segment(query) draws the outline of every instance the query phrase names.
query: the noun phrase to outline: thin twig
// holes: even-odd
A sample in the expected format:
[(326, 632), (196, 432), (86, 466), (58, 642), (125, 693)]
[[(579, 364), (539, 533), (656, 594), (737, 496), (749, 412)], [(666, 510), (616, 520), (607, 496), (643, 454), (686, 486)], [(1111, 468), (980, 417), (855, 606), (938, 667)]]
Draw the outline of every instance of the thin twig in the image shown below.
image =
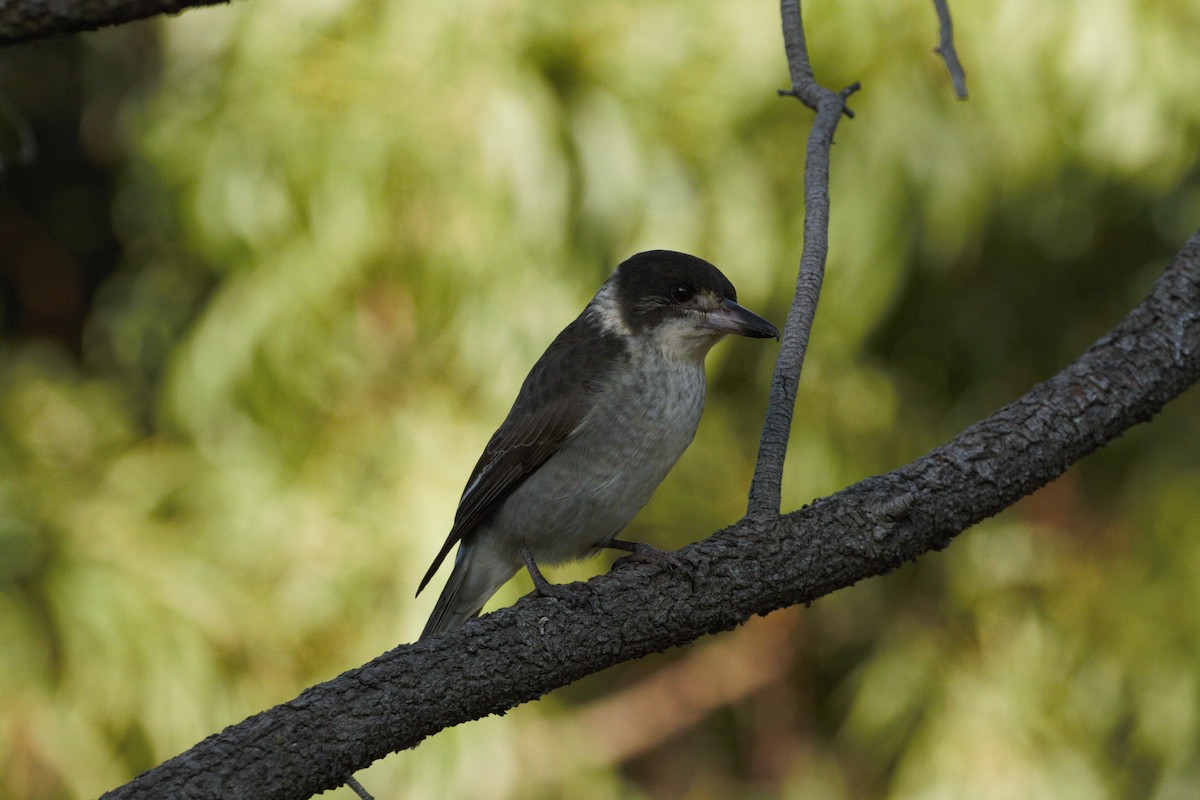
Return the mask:
[(810, 91), (820, 92), (821, 87), (817, 84), (808, 54), (799, 0), (781, 0), (781, 20), (785, 51), (793, 92), (815, 110), (817, 106), (816, 99), (811, 102), (805, 99)]
[(351, 776), (345, 780), (345, 785), (357, 794), (361, 800), (374, 800), (373, 796), (367, 791), (357, 779)]
[(845, 104), (846, 98), (860, 87), (855, 83), (838, 94), (821, 86), (815, 80), (806, 47), (799, 0), (781, 0), (781, 12), (784, 41), (793, 87), (782, 94), (796, 97), (818, 112), (807, 141), (804, 181), (805, 187), (804, 241), (794, 297), (787, 319), (771, 385), (768, 407), (759, 446), (757, 462), (748, 500), (747, 515), (753, 517), (777, 516), (780, 512), (783, 469), (799, 380), (822, 283), (828, 246), (830, 153), (834, 133), (843, 113), (853, 116)]
[(953, 26), (947, 0), (933, 0), (939, 22), (940, 38), (939, 45), (934, 51), (942, 57), (946, 65), (957, 97), (961, 100), (965, 100), (968, 96), (965, 73), (957, 55), (953, 39)]

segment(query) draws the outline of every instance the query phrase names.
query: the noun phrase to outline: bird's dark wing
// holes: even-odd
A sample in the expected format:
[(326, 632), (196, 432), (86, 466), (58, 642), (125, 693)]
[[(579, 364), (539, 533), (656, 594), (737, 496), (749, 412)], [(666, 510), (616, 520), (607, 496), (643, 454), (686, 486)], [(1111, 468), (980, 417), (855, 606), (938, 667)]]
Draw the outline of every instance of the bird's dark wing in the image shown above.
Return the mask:
[(467, 482), (448, 538), (420, 583), (417, 594), (424, 588), (454, 545), (472, 532), (498, 509), (517, 487), (555, 453), (581, 422), (589, 405), (588, 400), (604, 382), (613, 367), (628, 357), (628, 350), (618, 337), (602, 329), (586, 311), (559, 334), (528, 375), (508, 416), (490, 440)]

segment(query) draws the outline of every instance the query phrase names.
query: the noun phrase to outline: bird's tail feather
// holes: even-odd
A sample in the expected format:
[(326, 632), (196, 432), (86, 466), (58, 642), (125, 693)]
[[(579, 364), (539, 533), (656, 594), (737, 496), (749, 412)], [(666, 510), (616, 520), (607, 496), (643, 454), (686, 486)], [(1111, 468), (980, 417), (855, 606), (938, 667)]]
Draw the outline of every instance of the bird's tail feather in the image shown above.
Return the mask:
[(516, 572), (516, 568), (489, 557), (487, 552), (476, 553), (474, 547), (461, 543), (459, 548), (452, 571), (421, 634), (420, 639), (458, 627), (478, 615), (487, 601)]

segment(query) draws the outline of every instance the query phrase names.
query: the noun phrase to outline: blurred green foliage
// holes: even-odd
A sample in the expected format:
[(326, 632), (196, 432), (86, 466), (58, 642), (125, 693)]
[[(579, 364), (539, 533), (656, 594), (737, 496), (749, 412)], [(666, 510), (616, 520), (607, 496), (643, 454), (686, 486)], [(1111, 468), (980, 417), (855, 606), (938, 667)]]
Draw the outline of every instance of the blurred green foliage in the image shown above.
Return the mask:
[[(13, 163), (20, 136), (6, 129), (0, 190), (0, 753), (0, 798), (93, 797), (228, 725), (415, 636), (434, 599), (410, 595), (449, 526), (461, 484), (532, 362), (621, 258), (650, 246), (694, 251), (724, 268), (749, 306), (783, 322), (801, 243), (804, 108), (774, 95), (787, 79), (774, 7), (729, 2), (447, 3), (256, 0), (0, 54), (0, 92), (41, 146), (32, 163)], [(1026, 501), (916, 565), (676, 652), (609, 671), (510, 714), (447, 732), (360, 775), (377, 797), (1182, 798), (1200, 795), (1200, 407), (1194, 393)], [(1060, 368), (1137, 301), (1200, 219), (1200, 10), (1188, 0), (954, 3), (972, 100), (956, 103), (933, 47), (936, 21), (927, 3), (818, 2), (805, 4), (813, 63), (827, 86), (864, 82), (834, 147), (830, 267), (799, 403), (785, 490), (788, 509), (910, 459)], [(772, 365), (762, 343), (727, 342), (711, 356), (712, 395), (697, 441), (628, 535), (676, 547), (739, 517)], [(555, 573), (581, 579), (605, 567), (597, 561)], [(497, 601), (507, 603), (529, 588), (521, 577)]]

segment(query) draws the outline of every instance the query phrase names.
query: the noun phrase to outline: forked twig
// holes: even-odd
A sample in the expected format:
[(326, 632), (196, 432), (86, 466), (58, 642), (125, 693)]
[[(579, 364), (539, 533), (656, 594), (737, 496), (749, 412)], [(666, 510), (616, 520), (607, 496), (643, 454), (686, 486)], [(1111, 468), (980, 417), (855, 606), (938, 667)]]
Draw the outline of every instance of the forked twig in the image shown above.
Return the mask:
[(933, 0), (939, 22), (939, 44), (934, 51), (942, 57), (946, 65), (957, 97), (961, 100), (965, 100), (968, 96), (965, 73), (957, 55), (953, 39), (953, 26), (947, 0)]

